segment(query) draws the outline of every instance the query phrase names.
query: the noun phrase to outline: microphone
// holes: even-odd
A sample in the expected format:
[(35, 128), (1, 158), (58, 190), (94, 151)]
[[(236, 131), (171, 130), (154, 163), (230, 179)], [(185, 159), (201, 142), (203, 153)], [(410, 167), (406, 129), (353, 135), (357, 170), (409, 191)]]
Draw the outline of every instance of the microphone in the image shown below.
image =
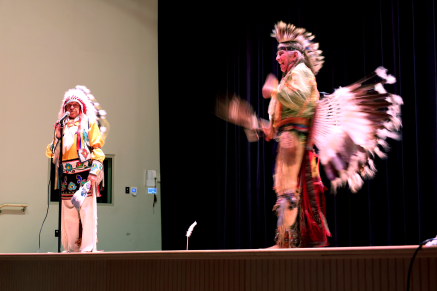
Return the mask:
[(58, 124), (62, 123), (65, 118), (67, 118), (70, 114), (70, 113), (68, 110), (57, 123)]

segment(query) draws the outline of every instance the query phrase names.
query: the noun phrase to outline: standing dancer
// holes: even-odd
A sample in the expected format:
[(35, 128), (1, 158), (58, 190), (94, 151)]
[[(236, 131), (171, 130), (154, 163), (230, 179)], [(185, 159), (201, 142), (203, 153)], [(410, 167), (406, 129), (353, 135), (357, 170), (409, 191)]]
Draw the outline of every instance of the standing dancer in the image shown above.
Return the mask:
[[(276, 59), (283, 74), (280, 83), (273, 75), (269, 75), (263, 87), (262, 92), (264, 98), (271, 98), (268, 110), (270, 121), (259, 119), (247, 102), (236, 97), (229, 103), (218, 103), (216, 110), (217, 115), (231, 122), (244, 127), (249, 141), (258, 140), (260, 133), (264, 133), (267, 140), (275, 139), (278, 143), (274, 180), (274, 189), (278, 198), (273, 209), (278, 216), (275, 243), (275, 248), (319, 247), (328, 245), (327, 238), (330, 234), (325, 216), (324, 186), (319, 176), (319, 160), (323, 165), (333, 192), (338, 187), (347, 183), (354, 193), (364, 184), (362, 178), (373, 177), (376, 171), (372, 158), (376, 155), (386, 157), (381, 148), (387, 149), (386, 137), (399, 139), (397, 132), (401, 126), (400, 113), (401, 98), (384, 90), (383, 83), (395, 83), (395, 78), (386, 74), (386, 69), (380, 67), (374, 72), (349, 86), (337, 90), (320, 101), (315, 76), (325, 62), (317, 43), (312, 42), (314, 36), (305, 30), (280, 21), (275, 26), (272, 35), (279, 43)], [(314, 150), (314, 144), (319, 149), (319, 157)]]
[[(63, 174), (60, 181), (62, 196), (62, 209), (61, 228), (62, 242), (65, 252), (89, 252), (96, 251), (97, 233), (97, 213), (96, 196), (100, 196), (98, 186), (103, 176), (103, 163), (105, 156), (101, 148), (105, 143), (97, 120), (107, 114), (102, 110), (95, 109), (99, 105), (92, 102), (94, 98), (85, 86), (77, 86), (65, 93), (59, 114), (59, 120), (68, 111), (69, 115), (63, 122), (64, 127), (62, 144), (63, 144), (62, 154)], [(56, 131), (53, 141), (47, 146), (46, 153), (47, 157), (53, 157), (53, 163), (58, 164), (60, 149), (60, 125), (58, 121), (54, 126)], [(78, 212), (70, 200), (74, 193), (89, 180), (92, 186)], [(106, 127), (102, 127), (102, 132), (106, 132)]]
[(327, 238), (330, 234), (325, 217), (325, 210), (324, 187), (319, 176), (317, 156), (314, 152), (309, 136), (316, 105), (319, 97), (315, 76), (322, 66), (323, 59), (316, 43), (311, 42), (313, 36), (301, 28), (279, 22), (273, 31), (272, 36), (276, 38), (279, 43), (276, 59), (283, 74), (280, 84), (272, 74), (268, 76), (262, 92), (264, 98), (271, 98), (268, 111), (271, 122), (269, 127), (263, 128), (268, 140), (275, 138), (278, 142), (278, 147), (274, 177), (274, 188), (278, 199), (273, 209), (278, 217), (275, 241), (277, 246), (282, 248), (297, 247), (324, 246), (328, 245)]

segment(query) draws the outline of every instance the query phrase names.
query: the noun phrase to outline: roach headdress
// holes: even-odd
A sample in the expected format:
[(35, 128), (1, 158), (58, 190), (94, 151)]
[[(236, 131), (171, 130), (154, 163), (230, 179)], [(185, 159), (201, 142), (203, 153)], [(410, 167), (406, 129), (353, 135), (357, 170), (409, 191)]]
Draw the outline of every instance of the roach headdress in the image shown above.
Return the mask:
[(287, 24), (281, 21), (275, 25), (271, 35), (272, 37), (276, 38), (279, 43), (278, 49), (287, 50), (296, 50), (302, 53), (305, 59), (305, 64), (310, 68), (312, 72), (316, 75), (323, 65), (324, 61), (324, 56), (321, 55), (322, 51), (318, 49), (320, 44), (312, 42), (315, 36), (308, 32), (303, 28), (298, 28), (291, 24)]

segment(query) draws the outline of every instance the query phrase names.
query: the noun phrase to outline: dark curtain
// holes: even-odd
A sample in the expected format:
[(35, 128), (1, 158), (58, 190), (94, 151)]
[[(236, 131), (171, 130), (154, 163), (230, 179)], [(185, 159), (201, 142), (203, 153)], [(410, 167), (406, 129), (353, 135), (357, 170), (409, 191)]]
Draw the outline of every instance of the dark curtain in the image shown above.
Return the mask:
[[(186, 248), (186, 230), (196, 220), (197, 224), (190, 239), (189, 249), (235, 249), (264, 248), (272, 245), (277, 219), (271, 210), (276, 199), (272, 186), (272, 169), (275, 153), (275, 143), (263, 141), (249, 143), (242, 129), (219, 119), (212, 114), (216, 98), (235, 94), (249, 101), (260, 116), (267, 119), (268, 100), (262, 98), (261, 89), (267, 74), (271, 72), (280, 77), (275, 57), (277, 42), (269, 36), (275, 23), (281, 20), (305, 28), (314, 34), (326, 59), (324, 66), (316, 77), (319, 91), (331, 93), (335, 88), (348, 85), (382, 65), (397, 78), (397, 84), (385, 86), (387, 90), (404, 98), (402, 110), (403, 125), (401, 141), (390, 140), (391, 149), (386, 160), (377, 159), (378, 174), (354, 195), (346, 188), (339, 190), (336, 195), (326, 192), (328, 224), (333, 235), (329, 240), (331, 246), (414, 245), (437, 234), (436, 155), (436, 87), (437, 82), (436, 33), (436, 1), (399, 1), (371, 0), (364, 2), (303, 1), (253, 2), (222, 1), (218, 2), (183, 2), (159, 0), (158, 16), (160, 136), (162, 231), (162, 246), (164, 250)], [(330, 186), (321, 169), (324, 184)]]

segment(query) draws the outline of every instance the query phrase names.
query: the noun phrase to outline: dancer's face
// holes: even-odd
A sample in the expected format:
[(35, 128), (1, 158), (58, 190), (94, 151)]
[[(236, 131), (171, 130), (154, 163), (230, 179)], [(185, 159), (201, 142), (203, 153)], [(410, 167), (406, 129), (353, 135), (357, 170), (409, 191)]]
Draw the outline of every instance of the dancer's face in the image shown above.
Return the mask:
[(72, 119), (76, 118), (79, 115), (80, 111), (80, 107), (79, 103), (75, 102), (69, 102), (65, 107), (66, 110), (70, 112), (70, 114), (69, 118)]
[(295, 51), (278, 50), (276, 59), (279, 65), (282, 72), (287, 72), (290, 67), (294, 64), (297, 58), (298, 53)]

